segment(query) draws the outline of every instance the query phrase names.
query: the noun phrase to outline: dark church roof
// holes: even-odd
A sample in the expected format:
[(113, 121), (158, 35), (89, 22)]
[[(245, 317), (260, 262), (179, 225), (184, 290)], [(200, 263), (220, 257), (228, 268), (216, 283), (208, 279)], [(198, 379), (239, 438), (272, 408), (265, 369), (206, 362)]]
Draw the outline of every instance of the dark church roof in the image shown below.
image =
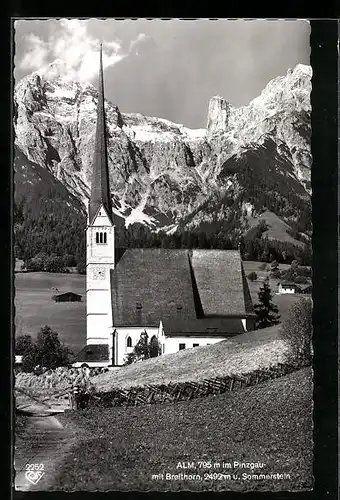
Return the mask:
[(232, 336), (240, 333), (244, 333), (244, 329), (242, 323), (241, 318), (236, 317), (212, 318), (210, 317), (204, 318), (205, 317), (192, 320), (177, 318), (166, 318), (163, 322), (164, 330), (167, 335), (173, 336), (180, 335), (180, 336), (193, 335), (199, 337), (226, 335)]
[(243, 289), (241, 261), (239, 251), (207, 250), (193, 250), (191, 260), (194, 273), (201, 300), (204, 316), (222, 316), (228, 314), (241, 314), (245, 312), (245, 307)]
[(81, 298), (82, 296), (71, 291), (67, 291), (62, 293), (53, 295), (52, 298), (52, 299), (56, 300), (65, 298), (72, 298), (76, 300), (81, 300)]
[(111, 275), (111, 283), (113, 318), (113, 326), (157, 326), (162, 319), (166, 333), (185, 332), (205, 333), (207, 329), (215, 329), (215, 333), (239, 333), (243, 331), (240, 318), (253, 315), (252, 303), (245, 291), (242, 270), (242, 262), (238, 251), (228, 250), (127, 249)]
[(99, 81), (98, 95), (97, 112), (97, 118), (95, 142), (95, 148), (92, 167), (93, 175), (91, 185), (91, 192), (89, 204), (89, 224), (91, 225), (101, 205), (105, 207), (107, 214), (111, 219), (112, 207), (109, 184), (108, 163), (106, 141), (106, 127), (105, 120), (104, 97), (103, 71), (102, 62), (102, 48), (100, 45), (100, 58)]

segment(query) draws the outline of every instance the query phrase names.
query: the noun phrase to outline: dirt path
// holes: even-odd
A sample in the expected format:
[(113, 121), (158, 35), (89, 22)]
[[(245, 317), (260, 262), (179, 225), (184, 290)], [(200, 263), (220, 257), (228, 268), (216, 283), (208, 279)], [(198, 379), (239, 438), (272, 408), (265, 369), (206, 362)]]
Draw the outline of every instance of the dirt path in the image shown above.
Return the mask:
[[(69, 431), (65, 429), (55, 416), (52, 415), (37, 413), (28, 416), (27, 426), (25, 430), (25, 435), (21, 438), (17, 438), (15, 444), (14, 464), (15, 468), (15, 489), (21, 491), (33, 491), (44, 490), (53, 488), (53, 478), (58, 473), (58, 469), (68, 448), (72, 445), (72, 436)], [(41, 478), (37, 481), (36, 471), (31, 473), (32, 484), (26, 476), (27, 469), (34, 468), (33, 464), (38, 464), (37, 466), (43, 474)]]

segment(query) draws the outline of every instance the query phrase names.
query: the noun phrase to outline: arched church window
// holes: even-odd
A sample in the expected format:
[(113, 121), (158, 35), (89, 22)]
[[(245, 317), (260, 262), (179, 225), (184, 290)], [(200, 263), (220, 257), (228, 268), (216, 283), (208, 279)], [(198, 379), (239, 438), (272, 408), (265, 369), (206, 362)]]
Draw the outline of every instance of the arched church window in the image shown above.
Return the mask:
[(103, 234), (104, 233), (100, 232), (100, 243), (103, 243)]
[(107, 242), (107, 234), (108, 233), (104, 232), (104, 244), (108, 243)]
[(130, 336), (127, 338), (127, 347), (132, 347), (132, 340)]
[(100, 233), (96, 232), (96, 242), (98, 245), (99, 241), (99, 234)]
[(150, 340), (150, 357), (157, 357), (160, 353), (160, 348), (157, 337), (154, 335), (153, 335)]

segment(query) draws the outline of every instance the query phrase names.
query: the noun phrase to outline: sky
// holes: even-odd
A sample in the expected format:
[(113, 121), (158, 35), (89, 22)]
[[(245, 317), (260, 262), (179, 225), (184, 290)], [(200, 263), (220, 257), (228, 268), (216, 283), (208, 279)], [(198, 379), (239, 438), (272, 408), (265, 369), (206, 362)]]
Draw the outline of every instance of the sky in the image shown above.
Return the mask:
[(14, 76), (16, 81), (36, 70), (44, 68), (57, 59), (65, 63), (65, 71), (72, 79), (97, 85), (99, 60), (99, 43), (103, 42), (103, 55), (105, 94), (106, 98), (117, 105), (122, 112), (131, 112), (164, 118), (194, 128), (206, 127), (209, 98), (219, 94), (236, 107), (246, 105), (259, 94), (271, 79), (286, 74), (287, 70), (299, 63), (310, 64), (310, 24), (305, 20), (180, 20), (140, 19), (136, 20), (94, 19), (50, 19), (46, 20), (15, 20), (15, 37)]

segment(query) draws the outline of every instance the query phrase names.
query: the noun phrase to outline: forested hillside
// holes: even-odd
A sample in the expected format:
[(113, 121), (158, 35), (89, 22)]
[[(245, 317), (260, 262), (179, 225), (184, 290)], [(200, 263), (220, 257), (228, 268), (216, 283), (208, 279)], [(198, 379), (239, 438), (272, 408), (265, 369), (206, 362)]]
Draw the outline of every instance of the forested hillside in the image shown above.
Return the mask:
[(15, 171), (14, 210), (15, 256), (27, 263), (33, 268), (46, 266), (46, 270), (59, 271), (68, 266), (85, 265), (85, 237), (86, 213), (84, 205), (68, 191), (63, 184), (54, 177), (45, 169), (27, 159), (23, 153), (17, 150), (14, 165)]

